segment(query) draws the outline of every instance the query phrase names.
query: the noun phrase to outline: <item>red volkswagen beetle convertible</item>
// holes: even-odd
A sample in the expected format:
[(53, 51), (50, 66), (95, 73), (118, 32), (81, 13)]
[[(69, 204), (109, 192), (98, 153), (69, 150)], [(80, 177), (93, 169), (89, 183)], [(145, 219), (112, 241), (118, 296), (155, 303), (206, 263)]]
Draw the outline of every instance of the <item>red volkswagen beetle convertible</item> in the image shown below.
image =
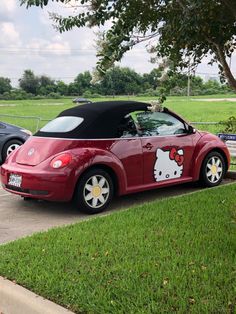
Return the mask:
[(229, 153), (225, 144), (217, 137), (206, 132), (199, 132), (177, 115), (165, 108), (161, 110), (153, 110), (150, 104), (130, 101), (115, 101), (84, 104), (64, 111), (56, 118), (50, 122), (34, 135), (22, 146), (11, 154), (1, 169), (1, 179), (4, 189), (10, 192), (28, 198), (43, 199), (53, 201), (68, 201), (74, 198), (79, 209), (88, 213), (97, 213), (105, 209), (115, 193), (121, 195), (171, 185), (200, 180), (207, 186), (215, 186), (219, 184), (227, 171), (230, 161)]

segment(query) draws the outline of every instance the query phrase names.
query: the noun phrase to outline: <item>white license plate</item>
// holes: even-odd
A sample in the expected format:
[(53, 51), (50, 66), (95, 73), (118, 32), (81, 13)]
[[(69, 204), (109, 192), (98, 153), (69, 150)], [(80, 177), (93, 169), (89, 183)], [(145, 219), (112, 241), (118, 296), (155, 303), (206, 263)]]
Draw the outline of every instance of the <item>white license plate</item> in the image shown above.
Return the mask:
[(8, 184), (12, 186), (19, 187), (21, 187), (22, 180), (22, 176), (21, 175), (11, 174), (10, 173)]

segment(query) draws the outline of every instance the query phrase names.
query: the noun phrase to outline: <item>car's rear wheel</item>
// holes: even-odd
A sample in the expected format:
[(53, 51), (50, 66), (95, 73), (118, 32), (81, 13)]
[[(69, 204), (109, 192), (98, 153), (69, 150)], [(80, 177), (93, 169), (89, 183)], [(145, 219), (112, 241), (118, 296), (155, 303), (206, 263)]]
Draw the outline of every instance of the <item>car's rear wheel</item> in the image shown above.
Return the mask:
[(78, 183), (77, 188), (75, 194), (75, 199), (77, 207), (82, 211), (89, 214), (95, 214), (103, 211), (109, 204), (113, 197), (114, 191), (114, 186), (111, 177), (107, 172), (102, 169), (94, 168), (85, 173), (81, 178)]
[(11, 153), (17, 148), (23, 144), (22, 141), (21, 141), (17, 139), (13, 139), (11, 140), (6, 143), (5, 144), (3, 148), (2, 154), (3, 158), (3, 161), (5, 161), (7, 157)]
[(219, 185), (223, 179), (224, 176), (226, 171), (226, 166), (225, 161), (222, 155), (218, 152), (213, 151), (208, 154), (205, 158), (202, 165), (201, 172), (201, 180), (204, 185), (208, 187), (213, 187)]

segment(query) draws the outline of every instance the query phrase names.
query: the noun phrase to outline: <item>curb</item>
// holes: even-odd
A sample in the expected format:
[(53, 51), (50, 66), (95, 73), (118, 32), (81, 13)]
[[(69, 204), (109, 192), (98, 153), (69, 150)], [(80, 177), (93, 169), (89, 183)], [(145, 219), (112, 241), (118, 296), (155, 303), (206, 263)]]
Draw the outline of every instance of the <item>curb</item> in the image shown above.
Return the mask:
[(74, 313), (50, 301), (45, 299), (26, 289), (8, 280), (3, 278), (0, 275), (0, 313), (3, 314), (63, 314), (74, 314)]
[(228, 171), (226, 175), (227, 178), (234, 179), (235, 181), (236, 177), (236, 171)]

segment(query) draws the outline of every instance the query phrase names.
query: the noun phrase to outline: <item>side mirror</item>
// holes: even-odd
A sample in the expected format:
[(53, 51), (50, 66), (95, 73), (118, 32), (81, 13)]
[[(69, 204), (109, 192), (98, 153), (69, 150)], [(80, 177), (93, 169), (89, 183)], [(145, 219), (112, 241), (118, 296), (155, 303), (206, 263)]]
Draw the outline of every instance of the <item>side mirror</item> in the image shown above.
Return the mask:
[(195, 134), (196, 133), (196, 129), (194, 128), (192, 127), (194, 126), (189, 125), (188, 128), (188, 133), (191, 134)]

